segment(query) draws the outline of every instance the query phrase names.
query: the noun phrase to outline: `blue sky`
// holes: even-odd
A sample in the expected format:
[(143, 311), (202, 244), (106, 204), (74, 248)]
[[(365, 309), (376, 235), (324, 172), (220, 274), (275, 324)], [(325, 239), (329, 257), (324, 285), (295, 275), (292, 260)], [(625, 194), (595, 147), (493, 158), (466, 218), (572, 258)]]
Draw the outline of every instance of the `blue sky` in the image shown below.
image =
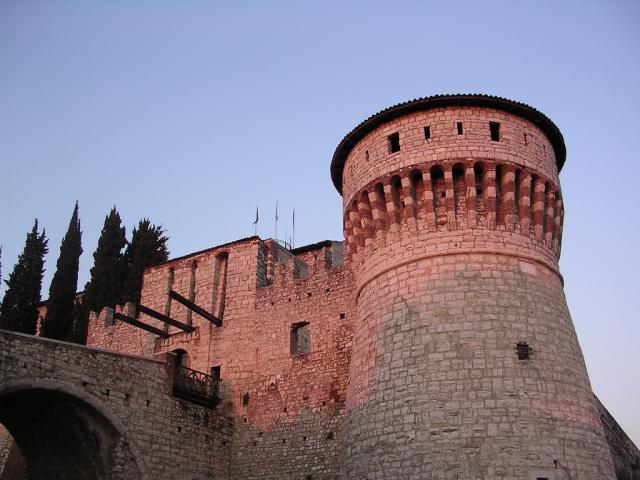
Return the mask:
[(99, 232), (107, 212), (115, 203), (129, 231), (143, 216), (163, 225), (169, 233), (172, 257), (250, 235), (257, 204), (260, 208), (259, 235), (272, 237), (274, 205), (279, 202), (281, 237), (292, 209), (296, 208), (296, 245), (341, 238), (341, 199), (330, 182), (329, 165), (333, 151), (343, 136), (365, 117), (399, 101), (438, 93), (481, 92), (524, 101), (546, 113), (562, 130), (569, 153), (561, 177), (566, 213), (561, 264), (567, 297), (595, 391), (636, 443), (640, 445), (640, 387), (637, 358), (640, 260), (637, 247), (640, 225), (637, 204), (639, 167), (640, 3), (628, 1), (452, 2), (327, 2), (78, 1), (3, 0), (0, 4), (0, 235), (4, 279), (8, 276), (36, 216), (51, 241), (43, 292), (46, 298), (61, 239), (77, 199), (80, 205), (84, 244), (79, 289), (86, 283)]

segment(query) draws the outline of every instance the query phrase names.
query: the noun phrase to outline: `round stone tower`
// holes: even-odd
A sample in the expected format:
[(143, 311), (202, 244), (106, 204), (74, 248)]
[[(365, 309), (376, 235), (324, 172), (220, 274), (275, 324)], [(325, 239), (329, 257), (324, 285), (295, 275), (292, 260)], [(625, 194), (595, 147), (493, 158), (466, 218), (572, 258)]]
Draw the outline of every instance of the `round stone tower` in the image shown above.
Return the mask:
[(563, 279), (557, 267), (562, 238), (563, 204), (558, 175), (567, 156), (561, 132), (546, 116), (526, 104), (486, 95), (445, 95), (414, 100), (385, 109), (364, 121), (343, 139), (333, 157), (331, 169), (334, 184), (343, 197), (344, 227), (348, 258), (357, 280), (357, 309), (340, 472), (344, 479), (614, 479), (614, 472), (584, 362), (563, 292)]

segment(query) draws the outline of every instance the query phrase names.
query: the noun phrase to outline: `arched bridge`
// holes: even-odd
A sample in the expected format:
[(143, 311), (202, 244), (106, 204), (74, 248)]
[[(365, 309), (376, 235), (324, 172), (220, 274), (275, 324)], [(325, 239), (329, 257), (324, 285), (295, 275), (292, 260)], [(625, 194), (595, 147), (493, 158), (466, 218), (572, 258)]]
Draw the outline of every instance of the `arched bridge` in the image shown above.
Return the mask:
[(176, 479), (199, 480), (228, 478), (229, 451), (233, 426), (232, 421), (209, 407), (175, 397), (175, 367), (170, 358), (154, 359), (111, 352), (68, 343), (0, 330), (0, 421), (13, 436), (25, 461), (27, 479), (147, 479), (171, 480)]

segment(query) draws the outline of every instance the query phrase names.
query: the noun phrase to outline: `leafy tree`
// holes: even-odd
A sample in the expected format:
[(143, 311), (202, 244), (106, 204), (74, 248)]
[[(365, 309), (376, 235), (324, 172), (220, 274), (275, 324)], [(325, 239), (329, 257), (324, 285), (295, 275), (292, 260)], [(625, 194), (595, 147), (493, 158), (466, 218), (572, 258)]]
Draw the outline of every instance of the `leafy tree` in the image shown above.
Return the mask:
[(126, 243), (125, 228), (121, 226), (121, 218), (115, 206), (106, 217), (96, 251), (93, 255), (94, 265), (90, 271), (90, 280), (85, 287), (84, 299), (83, 303), (88, 311), (100, 312), (104, 306), (114, 307), (121, 298), (123, 270), (123, 257), (122, 250)]
[(47, 313), (42, 325), (41, 336), (62, 340), (73, 340), (73, 334), (74, 312), (80, 255), (82, 255), (80, 222), (78, 215), (78, 204), (77, 201), (66, 233), (62, 241), (56, 271), (52, 280), (46, 305)]
[(40, 301), (41, 287), (44, 270), (44, 257), (48, 251), (46, 235), (44, 229), (40, 235), (38, 231), (38, 223), (36, 218), (32, 231), (28, 233), (23, 251), (20, 255), (12, 273), (6, 283), (7, 287), (0, 312), (0, 328), (35, 335), (38, 316), (38, 305)]
[(122, 303), (129, 302), (140, 303), (142, 276), (144, 269), (151, 265), (162, 262), (167, 260), (169, 253), (167, 249), (167, 245), (168, 237), (165, 236), (165, 232), (162, 227), (151, 224), (150, 220), (145, 218), (139, 222), (137, 228), (134, 227), (131, 241), (128, 245), (124, 255), (126, 266), (126, 272), (123, 289)]

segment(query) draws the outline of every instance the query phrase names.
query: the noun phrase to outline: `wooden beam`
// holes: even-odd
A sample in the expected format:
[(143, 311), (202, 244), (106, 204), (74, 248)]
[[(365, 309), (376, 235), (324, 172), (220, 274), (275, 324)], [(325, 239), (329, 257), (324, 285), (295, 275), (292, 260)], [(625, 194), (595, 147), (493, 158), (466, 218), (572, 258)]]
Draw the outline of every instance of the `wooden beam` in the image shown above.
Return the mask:
[(139, 308), (140, 312), (150, 316), (182, 330), (189, 333), (194, 331), (194, 327), (176, 320), (168, 316), (154, 310), (141, 304), (140, 303)]
[(120, 313), (114, 312), (113, 314), (114, 318), (121, 321), (129, 324), (135, 327), (142, 329), (159, 336), (162, 338), (168, 338), (169, 336), (168, 332), (166, 332), (153, 326), (149, 325), (134, 318)]
[(186, 307), (214, 324), (219, 327), (223, 324), (221, 320), (193, 302), (174, 291), (170, 290), (169, 294), (170, 298), (174, 299)]

